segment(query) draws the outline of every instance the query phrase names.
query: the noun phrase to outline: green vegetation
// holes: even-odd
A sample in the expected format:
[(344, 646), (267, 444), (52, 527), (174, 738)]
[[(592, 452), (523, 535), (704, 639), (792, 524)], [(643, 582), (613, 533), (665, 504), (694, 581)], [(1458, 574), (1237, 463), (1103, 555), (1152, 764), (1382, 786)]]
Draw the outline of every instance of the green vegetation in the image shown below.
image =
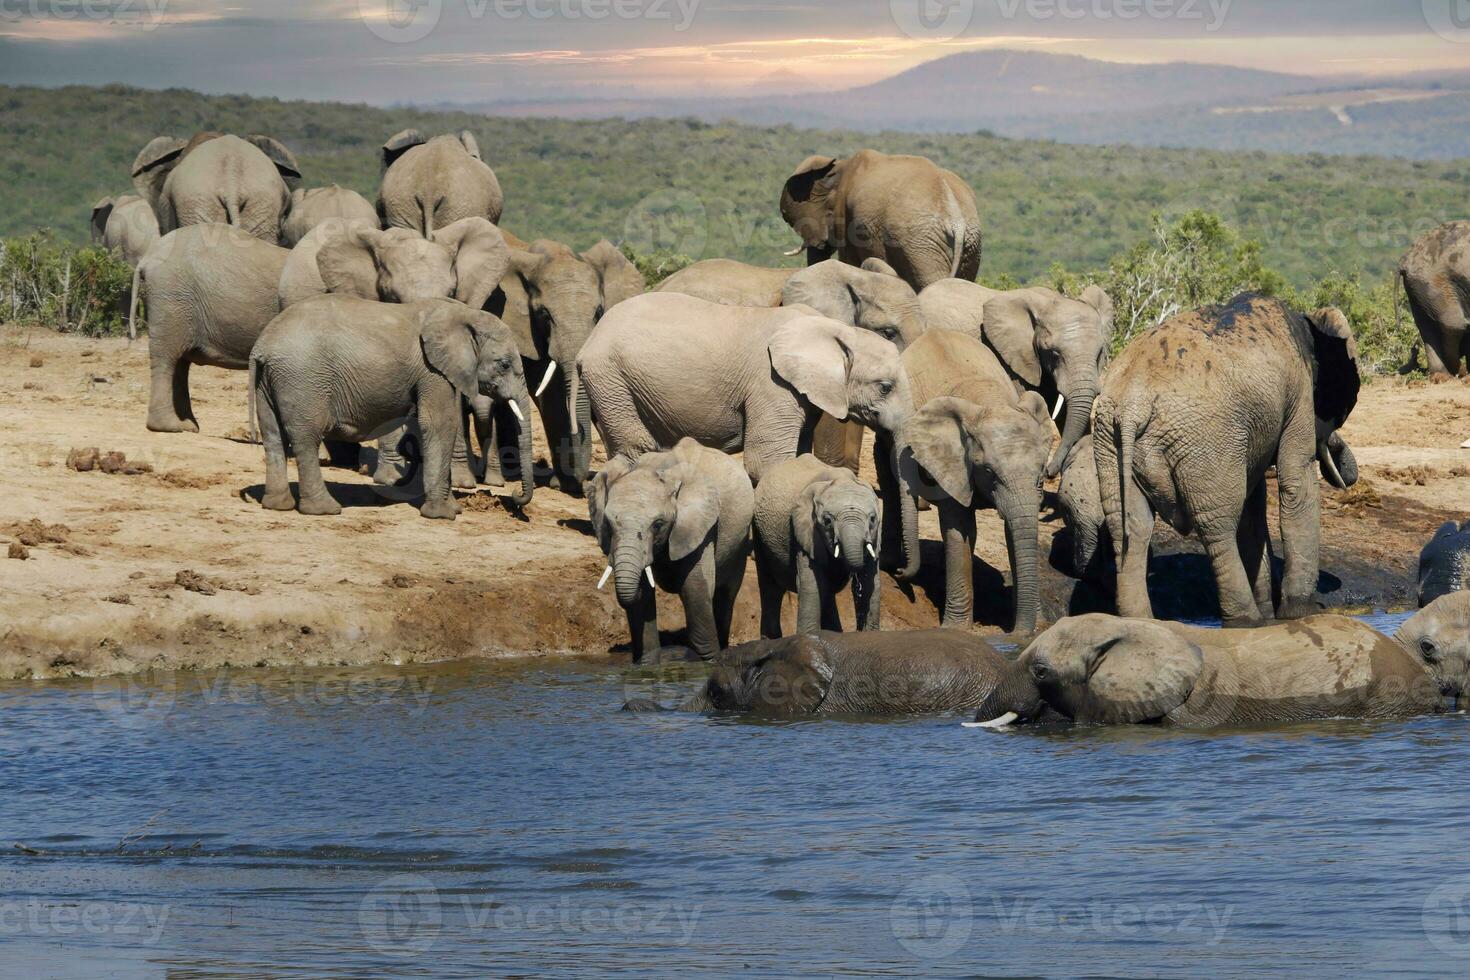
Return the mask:
[(50, 233), (34, 233), (26, 237), (0, 241), (0, 317), (10, 322), (33, 322), (94, 336), (126, 332), (127, 303), (133, 272), (119, 257), (93, 246), (76, 247), (56, 240)]
[(1413, 328), (1395, 313), (1390, 274), (1413, 239), (1439, 223), (1463, 217), (1470, 161), (1426, 161), (1069, 145), (998, 138), (992, 135), (865, 134), (667, 120), (536, 120), (114, 87), (0, 88), (0, 126), (9, 136), (0, 150), (0, 237), (51, 228), (61, 241), (83, 242), (93, 201), (129, 188), (129, 167), (138, 150), (155, 135), (212, 129), (275, 135), (297, 152), (310, 186), (338, 183), (373, 197), (379, 177), (377, 148), (389, 135), (413, 125), (431, 133), (471, 129), (506, 190), (505, 226), (524, 238), (549, 237), (584, 249), (604, 237), (623, 245), (653, 282), (694, 258), (726, 256), (767, 266), (791, 263), (780, 255), (796, 241), (777, 213), (778, 189), (795, 164), (811, 153), (845, 154), (869, 145), (891, 152), (924, 154), (963, 176), (977, 190), (985, 223), (984, 280), (992, 284), (1100, 281), (1115, 295), (1121, 335), (1129, 337), (1169, 312), (1227, 298), (1241, 288), (1257, 288), (1311, 305), (1335, 296), (1359, 327), (1366, 363), (1387, 371), (1410, 344)]

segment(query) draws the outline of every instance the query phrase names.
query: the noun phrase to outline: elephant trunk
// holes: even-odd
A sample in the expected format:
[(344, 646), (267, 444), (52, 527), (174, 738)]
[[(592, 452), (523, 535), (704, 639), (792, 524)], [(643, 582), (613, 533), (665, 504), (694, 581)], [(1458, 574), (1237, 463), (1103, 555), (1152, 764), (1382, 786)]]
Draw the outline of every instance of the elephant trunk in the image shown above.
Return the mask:
[(837, 534), (841, 555), (849, 572), (858, 581), (866, 569), (868, 561), (867, 548), (867, 519), (862, 515), (852, 515), (841, 519)]
[(897, 574), (899, 581), (909, 582), (917, 577), (920, 567), (920, 547), (917, 499), (909, 493), (899, 477), (901, 448), (898, 440), (894, 440), (894, 450), (889, 461), (898, 484), (898, 495), (900, 506), (902, 555), (903, 563)]
[(648, 566), (644, 553), (637, 545), (615, 542), (611, 554), (611, 560), (618, 602), (625, 609), (632, 608), (637, 601), (644, 582), (644, 571)]
[(1094, 379), (1073, 386), (1066, 394), (1066, 420), (1060, 444), (1046, 468), (1047, 479), (1056, 477), (1060, 473), (1071, 450), (1090, 428), (1094, 401), (1098, 393), (1098, 385)]
[(580, 367), (574, 358), (570, 375), (569, 396), (569, 413), (572, 420), (575, 451), (574, 474), (579, 481), (586, 482), (590, 472), (591, 436), (591, 402), (582, 389), (582, 380), (580, 374)]
[(518, 447), (521, 470), (521, 490), (511, 499), (519, 507), (524, 507), (531, 502), (535, 487), (535, 463), (531, 414), (532, 401), (525, 385), (521, 384), (514, 398), (521, 417), (517, 419), (518, 425)]
[(1005, 524), (1015, 593), (1015, 621), (1013, 629), (1016, 633), (1029, 634), (1035, 631), (1039, 611), (1038, 536), (1038, 515), (1040, 508), (1040, 493), (1033, 491), (997, 494), (997, 508)]
[(1318, 457), (1323, 475), (1331, 485), (1340, 490), (1345, 490), (1355, 485), (1360, 477), (1354, 453), (1339, 433), (1334, 432), (1330, 437), (1319, 445)]

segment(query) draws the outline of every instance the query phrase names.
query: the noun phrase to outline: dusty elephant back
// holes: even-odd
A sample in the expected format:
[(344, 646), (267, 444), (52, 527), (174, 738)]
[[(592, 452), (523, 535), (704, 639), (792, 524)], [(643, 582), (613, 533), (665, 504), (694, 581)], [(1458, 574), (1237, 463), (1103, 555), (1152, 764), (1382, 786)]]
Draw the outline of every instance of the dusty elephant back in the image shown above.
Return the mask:
[(915, 408), (919, 409), (935, 398), (953, 396), (980, 404), (1014, 404), (1018, 398), (1015, 386), (992, 351), (975, 337), (952, 330), (931, 330), (923, 335), (903, 353), (902, 359), (912, 387)]
[(799, 270), (760, 267), (726, 259), (711, 259), (696, 263), (676, 273), (658, 285), (653, 291), (679, 293), (722, 305), (769, 307), (781, 306), (782, 291), (790, 277)]
[(264, 241), (275, 243), (279, 238), (282, 221), (289, 208), (290, 191), (273, 162), (256, 146), (238, 136), (202, 134), (184, 152), (176, 169), (170, 174), (165, 189), (178, 227), (209, 223), (231, 224)]

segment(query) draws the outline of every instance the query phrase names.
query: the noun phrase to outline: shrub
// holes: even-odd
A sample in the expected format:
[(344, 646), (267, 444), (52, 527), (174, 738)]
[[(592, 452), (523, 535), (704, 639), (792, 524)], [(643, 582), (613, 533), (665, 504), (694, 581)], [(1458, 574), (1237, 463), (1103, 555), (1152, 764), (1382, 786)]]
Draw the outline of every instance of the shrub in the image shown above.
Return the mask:
[(664, 249), (660, 249), (650, 254), (641, 254), (626, 244), (622, 247), (623, 253), (637, 268), (644, 278), (646, 287), (651, 289), (675, 273), (694, 263), (694, 259), (689, 256)]
[(1408, 363), (1418, 339), (1417, 328), (1403, 298), (1396, 275), (1373, 285), (1365, 285), (1360, 274), (1349, 275), (1333, 272), (1307, 291), (1289, 298), (1296, 308), (1307, 312), (1333, 305), (1342, 310), (1352, 325), (1359, 352), (1360, 372), (1366, 377), (1394, 373)]
[(119, 256), (91, 245), (79, 247), (59, 241), (51, 232), (38, 232), (25, 237), (0, 241), (0, 319), (45, 324), (61, 331), (96, 336), (126, 332), (127, 306), (133, 271)]

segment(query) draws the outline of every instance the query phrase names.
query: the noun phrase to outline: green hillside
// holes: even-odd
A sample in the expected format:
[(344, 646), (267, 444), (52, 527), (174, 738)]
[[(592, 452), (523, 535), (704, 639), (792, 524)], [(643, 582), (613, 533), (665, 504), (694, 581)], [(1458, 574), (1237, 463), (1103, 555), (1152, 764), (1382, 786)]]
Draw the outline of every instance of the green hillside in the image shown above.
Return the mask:
[(1262, 246), (1262, 262), (1304, 289), (1330, 273), (1361, 271), (1374, 282), (1386, 276), (1414, 236), (1439, 222), (1465, 216), (1470, 161), (1437, 162), (1066, 145), (974, 135), (860, 134), (661, 120), (631, 122), (502, 119), (474, 115), (128, 89), (72, 87), (62, 89), (0, 88), (0, 237), (50, 226), (66, 239), (81, 241), (92, 200), (129, 188), (128, 167), (138, 150), (154, 135), (212, 129), (273, 134), (298, 153), (311, 186), (336, 182), (372, 195), (378, 179), (376, 149), (387, 136), (410, 125), (434, 132), (470, 128), (507, 191), (505, 226), (524, 237), (555, 237), (583, 247), (604, 236), (646, 250), (657, 245), (699, 256), (723, 255), (771, 265), (794, 240), (775, 210), (781, 180), (809, 152), (844, 154), (862, 146), (926, 155), (966, 177), (980, 197), (987, 228), (983, 278), (1037, 279), (1058, 263), (1073, 269), (1098, 269), (1150, 236), (1153, 212), (1175, 219), (1196, 208), (1211, 211)]

